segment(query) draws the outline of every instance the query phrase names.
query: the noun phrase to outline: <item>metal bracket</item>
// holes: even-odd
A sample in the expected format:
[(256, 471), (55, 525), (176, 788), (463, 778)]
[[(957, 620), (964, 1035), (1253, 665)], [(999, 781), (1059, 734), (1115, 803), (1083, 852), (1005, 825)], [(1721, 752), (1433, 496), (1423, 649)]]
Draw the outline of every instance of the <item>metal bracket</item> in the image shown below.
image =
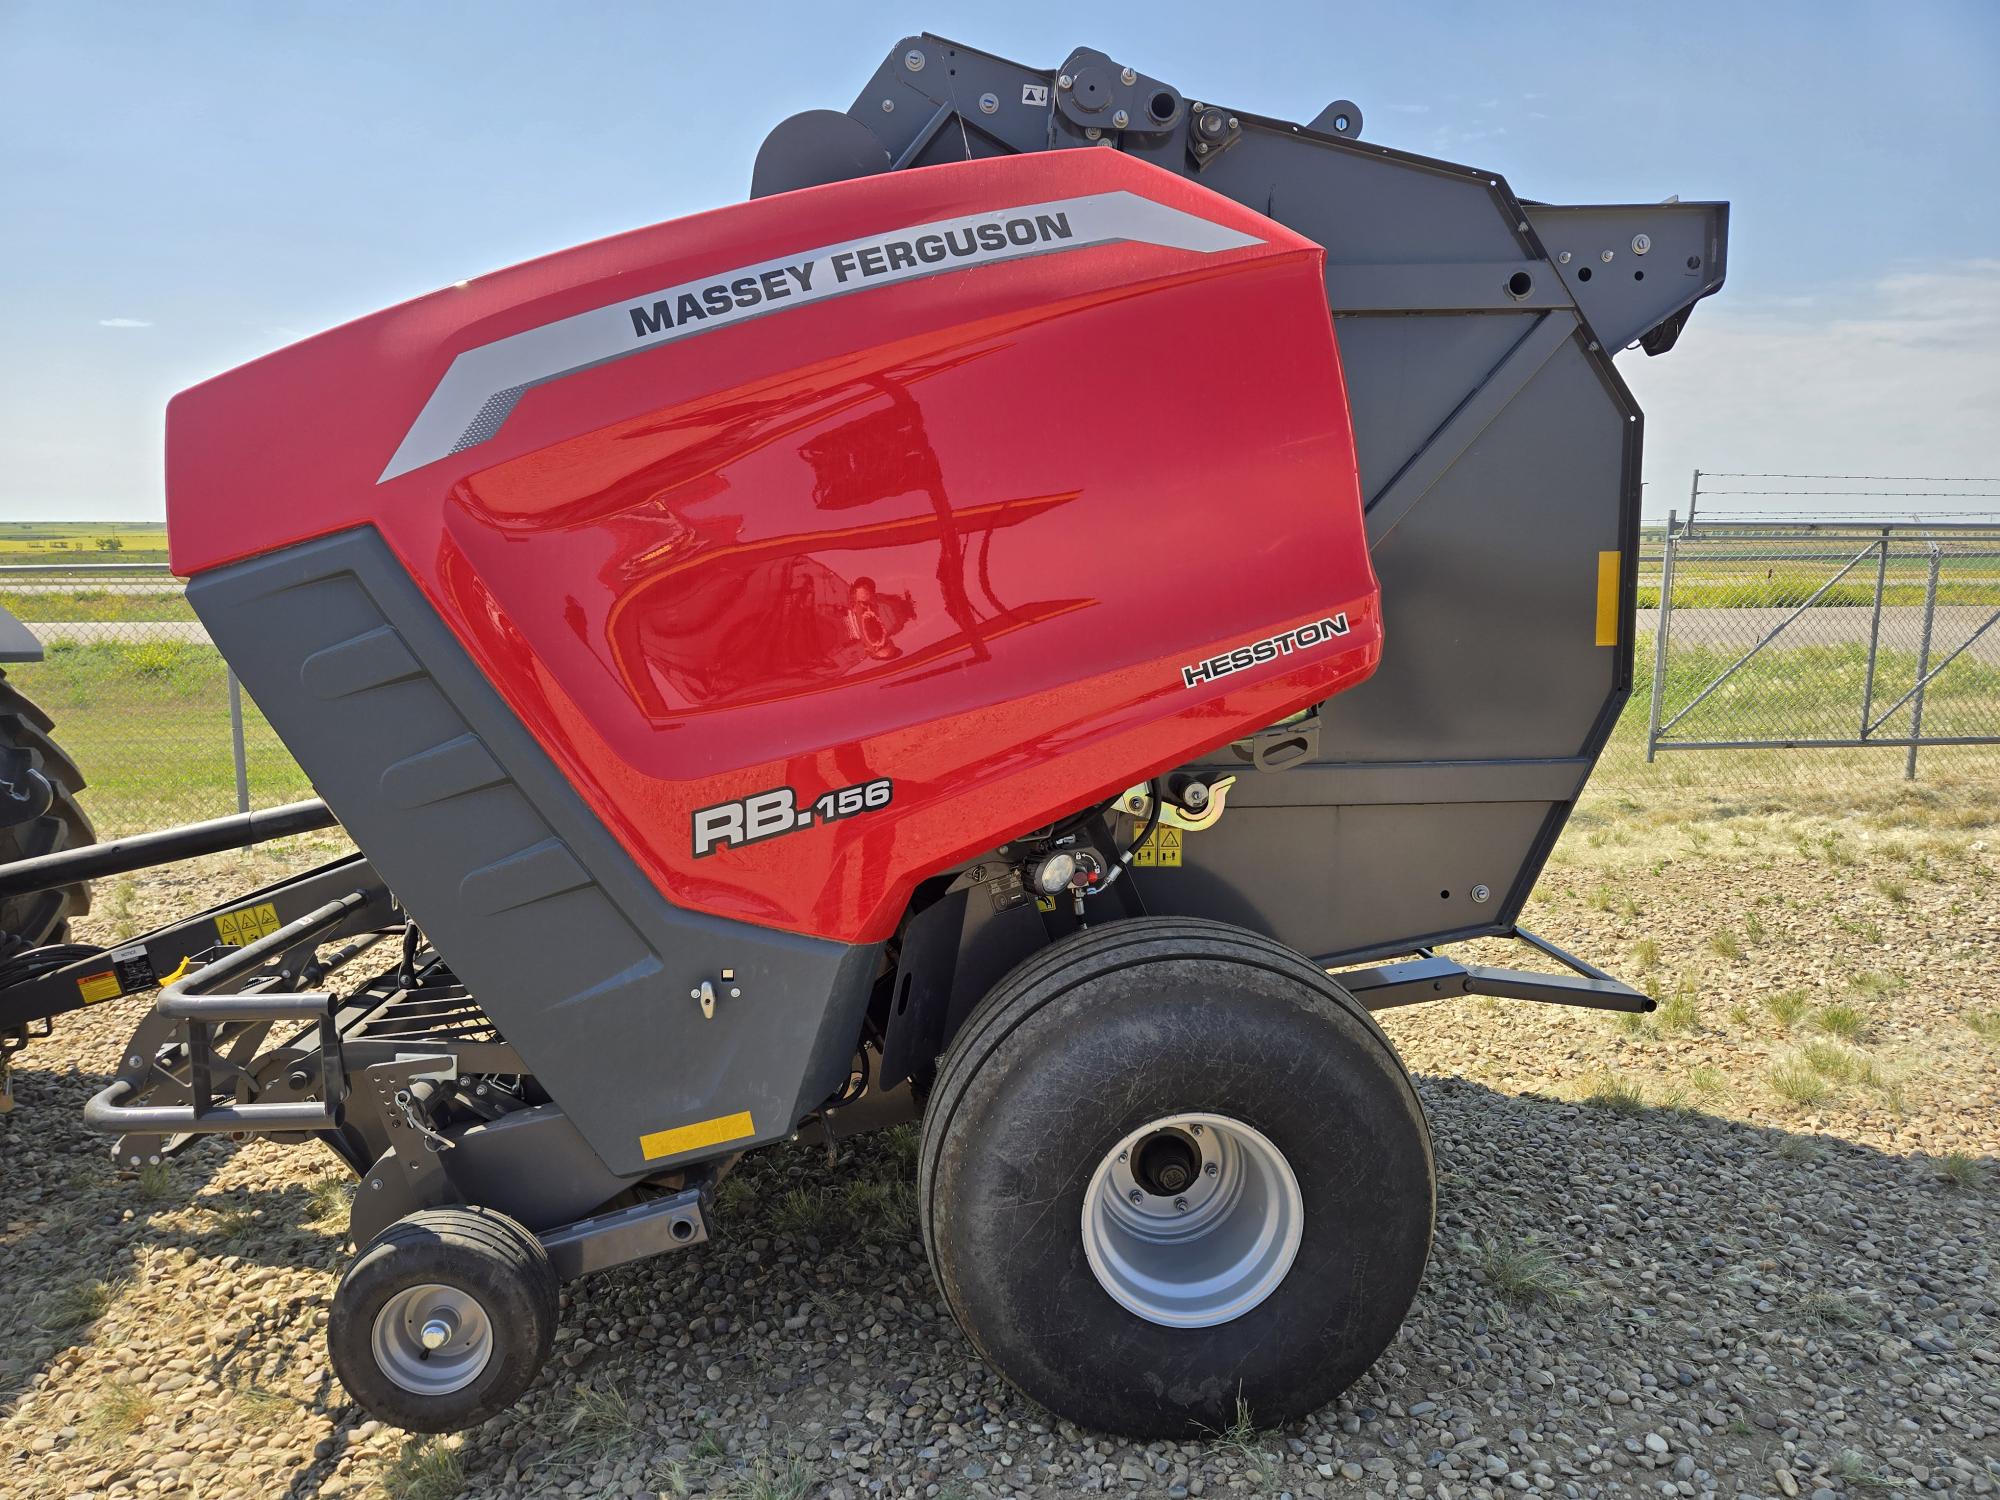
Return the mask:
[(1411, 961), (1333, 972), (1333, 977), (1371, 1011), (1475, 994), (1638, 1014), (1650, 1013), (1656, 1008), (1654, 999), (1526, 929), (1516, 928), (1512, 935), (1573, 971), (1565, 975), (1463, 964), (1421, 948)]
[[(1238, 780), (1232, 774), (1211, 782), (1193, 783), (1205, 788), (1202, 804), (1197, 812), (1169, 800), (1163, 800), (1159, 821), (1161, 825), (1187, 831), (1202, 831), (1213, 827), (1221, 818), (1225, 810), (1229, 790)], [(1119, 799), (1119, 811), (1143, 819), (1150, 815), (1152, 800), (1148, 784), (1142, 783), (1127, 790)], [(1182, 792), (1184, 798), (1192, 795), (1191, 787)]]
[(1188, 105), (1188, 158), (1197, 170), (1203, 169), (1242, 138), (1240, 118), (1223, 107), (1195, 102)]

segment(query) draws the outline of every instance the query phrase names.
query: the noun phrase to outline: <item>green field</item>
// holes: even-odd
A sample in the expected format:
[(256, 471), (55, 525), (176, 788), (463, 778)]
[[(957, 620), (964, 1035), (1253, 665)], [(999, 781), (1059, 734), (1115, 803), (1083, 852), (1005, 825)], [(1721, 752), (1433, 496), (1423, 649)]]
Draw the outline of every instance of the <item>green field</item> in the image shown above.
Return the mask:
[(0, 587), (0, 608), (9, 611), (19, 619), (33, 623), (89, 621), (139, 623), (194, 620), (195, 615), (181, 593), (140, 593), (110, 590), (100, 586), (89, 585), (55, 591)]
[[(237, 810), (226, 675), (219, 653), (207, 645), (177, 642), (58, 644), (51, 645), (46, 662), (8, 667), (8, 677), (55, 719), (57, 740), (76, 761), (90, 785), (83, 799), (102, 836), (118, 836)], [(311, 796), (309, 782), (258, 711), (245, 699), (246, 759), (252, 806), (266, 806)]]
[(109, 522), (0, 522), (0, 566), (62, 562), (91, 563), (114, 562), (167, 563), (165, 523)]

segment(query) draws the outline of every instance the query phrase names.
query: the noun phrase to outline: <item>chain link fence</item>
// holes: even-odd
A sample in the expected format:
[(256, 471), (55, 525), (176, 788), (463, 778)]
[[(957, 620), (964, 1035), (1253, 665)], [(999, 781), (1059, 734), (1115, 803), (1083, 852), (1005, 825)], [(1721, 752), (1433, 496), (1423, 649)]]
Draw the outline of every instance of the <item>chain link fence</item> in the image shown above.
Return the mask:
[(1831, 792), (1903, 779), (1947, 780), (2000, 775), (2000, 525), (1932, 520), (1882, 523), (1795, 520), (1671, 522), (1646, 548), (1639, 586), (1635, 693), (1607, 763), (1634, 783), (1706, 784), (1717, 790), (1810, 786)]
[(0, 578), (0, 603), (24, 623), (43, 645), (45, 661), (9, 666), (8, 677), (56, 722), (56, 740), (78, 765), (89, 785), (83, 802), (104, 839), (257, 807), (273, 806), (313, 795), (306, 776), (244, 693), (186, 602), (182, 584), (162, 567), (122, 564), (9, 567)]

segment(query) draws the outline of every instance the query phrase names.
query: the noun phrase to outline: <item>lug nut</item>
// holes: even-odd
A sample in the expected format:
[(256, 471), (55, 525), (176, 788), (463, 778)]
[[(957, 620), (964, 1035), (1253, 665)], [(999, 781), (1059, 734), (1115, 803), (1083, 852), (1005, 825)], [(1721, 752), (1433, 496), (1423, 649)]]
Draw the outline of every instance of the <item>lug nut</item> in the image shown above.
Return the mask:
[(1215, 1163), (1211, 1162), (1205, 1165), (1204, 1171), (1206, 1176), (1213, 1178), (1217, 1176), (1219, 1171), (1219, 1166)]
[(1125, 67), (1120, 74), (1123, 85), (1129, 87), (1135, 84), (1137, 80), (1136, 72), (1129, 67)]
[(1113, 113), (1112, 122), (1115, 128), (1124, 129), (1129, 123), (1129, 113), (1121, 108)]
[(1129, 1198), (1134, 1205), (1142, 1203), (1145, 1195), (1141, 1190), (1135, 1188), (1130, 1192)]
[(1189, 1208), (1188, 1200), (1184, 1197), (1177, 1197), (1174, 1201), (1174, 1206), (1177, 1212), (1186, 1213)]

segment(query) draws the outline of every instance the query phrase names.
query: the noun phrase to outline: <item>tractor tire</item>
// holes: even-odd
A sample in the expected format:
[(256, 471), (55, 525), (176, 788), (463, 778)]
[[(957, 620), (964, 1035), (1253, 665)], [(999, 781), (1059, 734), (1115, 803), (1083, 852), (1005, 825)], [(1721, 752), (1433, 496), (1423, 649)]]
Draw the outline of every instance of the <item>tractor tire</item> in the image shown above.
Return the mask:
[[(474, 1427), (511, 1405), (530, 1386), (550, 1352), (558, 1317), (558, 1279), (538, 1238), (516, 1220), (486, 1207), (450, 1207), (417, 1211), (390, 1224), (355, 1257), (333, 1293), (327, 1335), (332, 1368), (347, 1391), (372, 1417), (412, 1432), (438, 1433)], [(432, 1327), (439, 1331), (435, 1345), (424, 1336)]]
[(1427, 1123), (1406, 1069), (1363, 1007), (1307, 959), (1269, 939), (1216, 921), (1146, 917), (1076, 934), (1022, 963), (979, 1004), (950, 1046), (924, 1119), (918, 1179), (925, 1246), (946, 1302), (974, 1347), (1001, 1375), (1053, 1412), (1083, 1425), (1140, 1438), (1179, 1437), (1288, 1422), (1322, 1406), (1367, 1370), (1396, 1334), (1423, 1277), (1434, 1221), (1434, 1167)]
[[(74, 763), (51, 739), (52, 721), (0, 673), (0, 753), (26, 749), (29, 766), (47, 779), (54, 799), (45, 813), (26, 822), (0, 827), (0, 864), (96, 843), (95, 832), (77, 800), (86, 782)], [(91, 909), (88, 884), (77, 884), (0, 899), (0, 961), (23, 949), (67, 942), (71, 920)]]

